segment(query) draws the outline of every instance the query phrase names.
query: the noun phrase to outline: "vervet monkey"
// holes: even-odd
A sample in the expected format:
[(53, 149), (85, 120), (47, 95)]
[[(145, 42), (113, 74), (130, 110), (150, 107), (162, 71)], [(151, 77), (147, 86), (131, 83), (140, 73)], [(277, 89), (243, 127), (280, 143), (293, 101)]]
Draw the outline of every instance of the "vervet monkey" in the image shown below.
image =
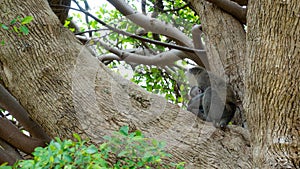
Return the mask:
[[(236, 110), (236, 97), (232, 89), (224, 80), (208, 71), (201, 67), (196, 67), (189, 69), (188, 74), (190, 77), (190, 81), (195, 81), (197, 86), (192, 86), (190, 93), (191, 100), (188, 104), (188, 110), (196, 114), (202, 119), (213, 123), (216, 127), (225, 128), (230, 121), (233, 117)], [(198, 113), (196, 110), (198, 106)]]

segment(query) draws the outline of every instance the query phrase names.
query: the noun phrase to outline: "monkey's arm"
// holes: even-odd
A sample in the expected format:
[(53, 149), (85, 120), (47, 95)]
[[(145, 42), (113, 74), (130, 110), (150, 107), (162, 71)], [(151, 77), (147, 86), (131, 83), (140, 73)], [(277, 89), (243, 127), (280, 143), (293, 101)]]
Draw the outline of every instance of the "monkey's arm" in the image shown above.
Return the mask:
[(206, 120), (206, 116), (204, 115), (203, 106), (202, 108), (202, 103), (203, 93), (200, 93), (194, 97), (189, 101), (188, 105), (187, 110), (193, 113), (203, 120), (205, 121)]

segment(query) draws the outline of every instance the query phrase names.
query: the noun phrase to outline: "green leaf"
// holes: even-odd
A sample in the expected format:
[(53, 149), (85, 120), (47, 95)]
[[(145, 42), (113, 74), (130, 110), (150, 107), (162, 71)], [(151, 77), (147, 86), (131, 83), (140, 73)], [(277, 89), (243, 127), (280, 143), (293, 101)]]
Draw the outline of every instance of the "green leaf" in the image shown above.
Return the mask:
[(14, 20), (11, 20), (10, 24), (12, 25), (16, 23), (17, 21), (17, 19), (12, 19)]
[(185, 89), (185, 87), (182, 83), (180, 86), (180, 89), (181, 91)]
[(27, 27), (22, 25), (21, 25), (19, 29), (20, 29), (20, 33), (21, 31), (24, 35), (28, 35), (29, 33), (29, 31)]
[(181, 103), (183, 102), (183, 98), (182, 97), (178, 97), (178, 102)]
[(121, 157), (125, 155), (126, 153), (127, 155), (127, 151), (121, 151), (118, 155), (118, 157)]
[(1, 40), (1, 45), (5, 45), (5, 41), (3, 40)]
[(98, 22), (94, 21), (90, 22), (91, 27), (95, 29), (97, 28), (97, 26)]
[(19, 31), (17, 27), (15, 26), (13, 26), (13, 30), (17, 33), (19, 33)]
[(182, 60), (181, 64), (182, 62), (182, 66), (183, 64), (185, 66), (189, 64), (184, 60)]
[[(119, 169), (150, 168), (151, 165), (156, 169), (159, 165), (163, 168), (183, 168), (181, 163), (177, 164), (165, 163), (164, 158), (171, 158), (164, 150), (158, 147), (162, 147), (163, 143), (152, 139), (142, 137), (142, 133), (139, 131), (128, 133), (130, 127), (126, 126), (121, 127), (119, 132), (115, 132), (109, 139), (109, 140), (100, 145), (100, 150), (93, 144), (87, 147), (86, 145), (87, 139), (79, 142), (75, 142), (71, 140), (63, 140), (63, 141), (56, 137), (54, 141), (53, 139), (48, 146), (44, 148), (39, 147), (32, 153), (34, 156), (33, 160), (25, 160), (17, 162), (12, 168), (32, 168), (41, 169), (45, 168), (62, 169), (60, 168), (69, 169), (77, 168), (98, 169), (105, 169), (110, 168)], [(106, 161), (106, 159), (110, 159), (112, 156), (119, 157), (115, 163), (111, 164)], [(77, 134), (73, 134), (75, 138), (81, 140)], [(135, 137), (129, 137), (128, 134)]]
[(67, 20), (66, 20), (64, 24), (64, 28), (65, 26), (67, 28), (71, 22)]
[(8, 163), (6, 162), (0, 165), (0, 167), (2, 169), (12, 169), (12, 167), (11, 166), (7, 166)]
[(142, 136), (142, 132), (140, 130), (136, 130), (135, 133), (136, 136)]
[(68, 29), (72, 32), (75, 32), (75, 28), (70, 28)]
[(73, 159), (70, 155), (66, 154), (65, 153), (63, 160), (64, 158), (65, 162), (69, 162), (69, 163), (73, 161)]
[(95, 145), (91, 145), (87, 148), (86, 152), (89, 154), (93, 154), (97, 152), (98, 152), (98, 150)]
[(4, 24), (1, 24), (1, 27), (6, 30), (10, 29)]
[(21, 20), (21, 24), (24, 25), (30, 23), (33, 19), (33, 17), (31, 16), (27, 16)]
[(124, 135), (127, 136), (128, 136), (129, 127), (127, 126), (123, 126), (121, 127), (119, 132)]
[(156, 140), (152, 140), (152, 144), (155, 146), (159, 145), (158, 144), (158, 141)]
[(82, 141), (80, 137), (77, 133), (74, 133), (73, 136), (75, 138), (80, 142)]

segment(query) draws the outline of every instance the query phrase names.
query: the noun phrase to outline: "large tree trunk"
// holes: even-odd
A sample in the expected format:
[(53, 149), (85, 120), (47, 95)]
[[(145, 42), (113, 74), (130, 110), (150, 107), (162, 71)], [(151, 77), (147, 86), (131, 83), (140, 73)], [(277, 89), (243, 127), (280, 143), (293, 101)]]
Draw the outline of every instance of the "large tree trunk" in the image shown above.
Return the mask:
[(249, 124), (253, 149), (254, 165), (253, 167), (264, 168), (274, 167), (279, 168), (299, 168), (300, 164), (299, 152), (300, 118), (300, 87), (300, 68), (300, 23), (299, 12), (300, 1), (295, 0), (285, 1), (266, 1), (256, 0), (249, 2), (248, 17), (247, 49), (246, 72), (245, 83), (246, 87), (245, 98), (245, 108), (247, 111), (247, 117)]
[(3, 17), (3, 23), (8, 23), (17, 16), (25, 16), (30, 15), (34, 16), (34, 20), (29, 26), (30, 32), (29, 36), (19, 36), (15, 33), (0, 29), (1, 36), (6, 44), (0, 48), (0, 74), (6, 87), (20, 102), (29, 112), (31, 117), (41, 125), (49, 135), (64, 138), (70, 138), (74, 132), (79, 133), (84, 138), (88, 137), (95, 143), (101, 142), (103, 136), (126, 124), (130, 126), (132, 130), (139, 129), (143, 131), (146, 136), (154, 137), (167, 142), (169, 152), (173, 155), (173, 161), (186, 161), (190, 168), (250, 168), (251, 162), (248, 135), (247, 131), (237, 126), (230, 126), (226, 132), (214, 128), (211, 123), (205, 123), (190, 112), (184, 111), (177, 106), (169, 103), (161, 97), (147, 92), (128, 81), (113, 73), (100, 63), (78, 42), (71, 32), (63, 27), (48, 5), (46, 0), (27, 1), (5, 0), (1, 3), (0, 14), (9, 13)]

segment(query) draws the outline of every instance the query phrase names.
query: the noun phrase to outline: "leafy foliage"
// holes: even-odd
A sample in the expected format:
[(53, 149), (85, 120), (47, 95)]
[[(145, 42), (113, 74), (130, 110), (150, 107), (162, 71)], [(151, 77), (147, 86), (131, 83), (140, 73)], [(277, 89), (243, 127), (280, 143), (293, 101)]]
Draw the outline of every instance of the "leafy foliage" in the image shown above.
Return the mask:
[[(0, 23), (0, 27), (5, 30), (10, 31), (12, 31), (16, 33), (20, 36), (23, 34), (23, 35), (27, 35), (29, 34), (29, 30), (27, 26), (25, 25), (30, 23), (33, 19), (33, 17), (31, 16), (27, 16), (23, 18), (22, 18), (19, 16), (17, 16), (17, 17), (10, 21), (9, 25), (3, 24), (5, 23)], [(0, 43), (3, 45), (5, 44), (5, 41), (2, 39)]]
[(172, 156), (163, 150), (164, 146), (162, 142), (144, 137), (140, 131), (129, 133), (129, 129), (127, 125), (120, 128), (119, 132), (115, 132), (112, 136), (106, 136), (103, 138), (107, 141), (98, 147), (92, 144), (89, 144), (87, 140), (83, 140), (76, 134), (74, 134), (74, 138), (78, 141), (67, 140), (63, 141), (58, 138), (50, 142), (50, 144), (46, 148), (39, 147), (32, 153), (34, 157), (32, 160), (23, 160), (16, 163), (12, 167), (3, 165), (1, 168), (6, 168), (10, 169), (14, 168), (38, 169), (51, 168), (58, 169), (62, 168), (67, 169), (83, 168), (92, 169), (100, 169), (110, 168), (119, 169), (152, 168), (176, 168), (180, 169), (184, 168), (184, 163), (172, 164), (164, 161)]
[(160, 94), (164, 95), (166, 99), (171, 101), (175, 103), (182, 103), (183, 100), (181, 96), (174, 93), (175, 90), (180, 87), (176, 80), (175, 81), (174, 77), (177, 79), (179, 77), (175, 77), (177, 75), (173, 74), (168, 74), (165, 70), (152, 66), (141, 66), (138, 71), (136, 71), (132, 79), (131, 80), (147, 90), (148, 91), (156, 94)]

